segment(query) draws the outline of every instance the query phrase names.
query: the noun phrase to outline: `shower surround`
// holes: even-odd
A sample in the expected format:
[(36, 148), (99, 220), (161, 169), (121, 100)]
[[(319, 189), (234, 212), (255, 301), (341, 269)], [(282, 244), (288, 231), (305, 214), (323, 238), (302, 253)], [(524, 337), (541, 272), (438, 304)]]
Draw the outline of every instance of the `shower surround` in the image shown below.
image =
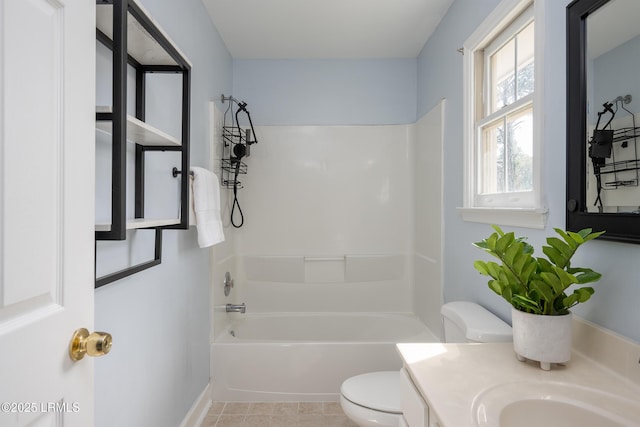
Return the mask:
[[(441, 278), (441, 160), (443, 103), (415, 124), (370, 126), (256, 126), (258, 144), (253, 146), (247, 161), (249, 174), (243, 176), (238, 198), (245, 216), (245, 226), (234, 230), (232, 248), (214, 252), (212, 267), (214, 274), (211, 346), (212, 362), (212, 389), (219, 400), (323, 400), (337, 398), (341, 381), (352, 375), (371, 370), (398, 369), (399, 361), (393, 343), (405, 341), (438, 341), (441, 331), (439, 308), (442, 302)], [(236, 284), (229, 297), (222, 296), (222, 278), (227, 270), (232, 272)], [(247, 314), (225, 314), (224, 303), (246, 303)], [(265, 366), (265, 373), (251, 372), (256, 384), (239, 373), (251, 366)], [(264, 385), (271, 372), (276, 372), (284, 387)], [(302, 370), (323, 372), (315, 381), (305, 373), (303, 384), (296, 383)], [(408, 333), (409, 323), (418, 333)], [(301, 365), (291, 370), (291, 360)], [(269, 361), (276, 363), (271, 368), (264, 365)]]
[(244, 177), (240, 200), (246, 222), (236, 235), (236, 249), (239, 287), (238, 295), (252, 312), (355, 312), (411, 312), (412, 278), (411, 268), (413, 209), (413, 167), (412, 158), (414, 129), (412, 125), (387, 126), (260, 126), (256, 128), (260, 144), (254, 146), (247, 161), (250, 172)]

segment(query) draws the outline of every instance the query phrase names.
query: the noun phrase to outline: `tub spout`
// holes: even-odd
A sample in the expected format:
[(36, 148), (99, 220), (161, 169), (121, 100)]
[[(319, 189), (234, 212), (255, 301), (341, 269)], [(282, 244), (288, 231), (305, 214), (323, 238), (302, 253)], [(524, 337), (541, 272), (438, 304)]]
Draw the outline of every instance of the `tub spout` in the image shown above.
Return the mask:
[(240, 304), (242, 305), (234, 304), (226, 304), (226, 312), (234, 312), (245, 313), (246, 309), (245, 303)]

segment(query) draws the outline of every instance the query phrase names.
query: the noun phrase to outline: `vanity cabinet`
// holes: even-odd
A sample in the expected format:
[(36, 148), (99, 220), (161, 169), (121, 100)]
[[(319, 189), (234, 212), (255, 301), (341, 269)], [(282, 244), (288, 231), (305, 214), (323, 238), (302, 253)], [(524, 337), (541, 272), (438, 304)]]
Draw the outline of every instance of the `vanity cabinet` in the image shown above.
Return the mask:
[[(127, 230), (144, 229), (155, 231), (154, 259), (96, 278), (96, 288), (136, 273), (161, 263), (162, 243), (162, 229), (187, 229), (189, 214), (189, 169), (190, 81), (191, 64), (185, 56), (140, 4), (133, 0), (96, 0), (96, 40), (111, 52), (110, 89), (110, 105), (96, 107), (96, 129), (103, 135), (107, 135), (110, 146), (110, 157), (109, 170), (110, 188), (109, 195), (96, 193), (98, 204), (105, 205), (104, 211), (100, 209), (101, 215), (110, 210), (106, 223), (97, 220), (95, 231), (95, 241), (120, 241), (127, 240)], [(178, 204), (169, 218), (145, 218), (145, 185), (150, 178), (145, 173), (146, 153), (175, 153), (169, 162), (179, 159), (173, 168), (167, 167), (167, 177), (179, 175), (179, 196), (170, 205)], [(146, 105), (150, 101), (157, 111), (167, 111), (175, 117), (176, 126), (180, 125), (179, 135), (171, 135), (146, 123)], [(156, 83), (159, 75), (177, 75), (172, 91), (179, 93), (171, 103), (157, 104), (162, 97), (153, 92), (159, 85), (148, 85), (149, 75), (155, 75)], [(127, 186), (132, 194), (134, 209), (127, 216)], [(127, 185), (128, 163), (130, 170), (133, 165), (133, 185)], [(127, 97), (134, 98), (134, 103), (127, 103)], [(100, 248), (96, 245), (97, 256)], [(164, 117), (155, 120), (162, 122)]]
[(441, 427), (434, 412), (431, 410), (420, 394), (406, 369), (404, 367), (400, 372), (401, 405), (403, 416), (400, 423), (401, 427)]

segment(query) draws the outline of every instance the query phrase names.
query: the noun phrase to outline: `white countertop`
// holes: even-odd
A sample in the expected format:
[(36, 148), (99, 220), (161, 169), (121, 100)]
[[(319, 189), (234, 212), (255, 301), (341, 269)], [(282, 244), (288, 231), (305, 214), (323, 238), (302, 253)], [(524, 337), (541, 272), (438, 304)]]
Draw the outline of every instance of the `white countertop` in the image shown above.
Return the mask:
[[(401, 343), (396, 346), (414, 383), (431, 409), (439, 419), (441, 427), (475, 426), (474, 398), (502, 384), (511, 384), (524, 383), (523, 388), (529, 383), (553, 382), (587, 387), (629, 398), (637, 401), (640, 397), (640, 390), (638, 386), (578, 353), (573, 353), (571, 361), (565, 366), (553, 365), (550, 371), (541, 370), (537, 362), (518, 362), (511, 343), (454, 344), (430, 343)], [(638, 425), (640, 425), (640, 413), (637, 414)]]

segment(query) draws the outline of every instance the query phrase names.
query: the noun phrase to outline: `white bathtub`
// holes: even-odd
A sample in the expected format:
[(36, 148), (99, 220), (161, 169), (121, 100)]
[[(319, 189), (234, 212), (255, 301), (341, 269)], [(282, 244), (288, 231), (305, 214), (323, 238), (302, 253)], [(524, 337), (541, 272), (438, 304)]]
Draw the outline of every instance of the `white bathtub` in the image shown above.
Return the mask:
[(340, 384), (351, 376), (371, 371), (400, 369), (401, 363), (395, 348), (396, 342), (438, 342), (437, 338), (415, 316), (403, 314), (372, 313), (354, 314), (330, 313), (280, 313), (276, 314), (254, 314), (238, 317), (212, 344), (212, 369), (213, 399), (220, 401), (338, 401)]

